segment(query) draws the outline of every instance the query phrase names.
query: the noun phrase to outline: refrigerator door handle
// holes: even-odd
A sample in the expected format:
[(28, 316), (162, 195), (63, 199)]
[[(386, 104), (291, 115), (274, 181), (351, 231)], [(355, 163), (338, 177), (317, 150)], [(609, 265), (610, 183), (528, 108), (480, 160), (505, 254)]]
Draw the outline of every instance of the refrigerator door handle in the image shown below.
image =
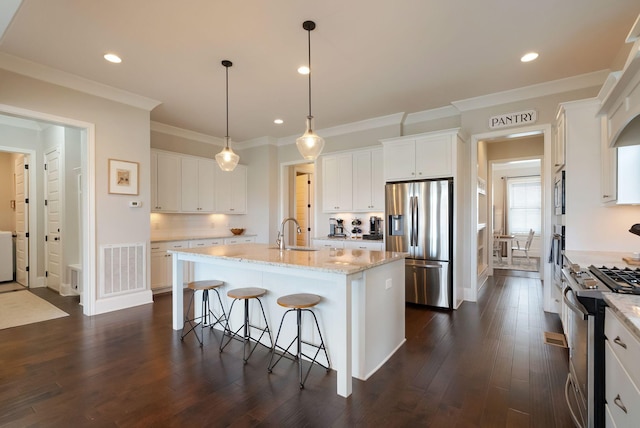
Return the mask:
[(418, 246), (418, 239), (419, 233), (418, 235), (419, 219), (419, 203), (418, 196), (414, 196), (414, 209), (413, 213), (414, 223), (412, 229), (413, 239), (415, 243), (416, 246)]
[(410, 242), (409, 246), (412, 247), (414, 244), (413, 226), (414, 220), (414, 197), (410, 195), (409, 203), (410, 201), (410, 215), (411, 217), (410, 222), (411, 226), (410, 235)]

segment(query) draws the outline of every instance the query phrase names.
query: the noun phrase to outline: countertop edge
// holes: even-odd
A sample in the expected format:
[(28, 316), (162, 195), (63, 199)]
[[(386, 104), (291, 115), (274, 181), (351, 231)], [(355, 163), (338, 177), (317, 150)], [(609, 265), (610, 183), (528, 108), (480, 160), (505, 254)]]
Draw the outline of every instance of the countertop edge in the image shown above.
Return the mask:
[(640, 342), (640, 296), (632, 295), (627, 295), (612, 293), (604, 293), (603, 295), (604, 299), (607, 304), (619, 318), (623, 323), (634, 335)]

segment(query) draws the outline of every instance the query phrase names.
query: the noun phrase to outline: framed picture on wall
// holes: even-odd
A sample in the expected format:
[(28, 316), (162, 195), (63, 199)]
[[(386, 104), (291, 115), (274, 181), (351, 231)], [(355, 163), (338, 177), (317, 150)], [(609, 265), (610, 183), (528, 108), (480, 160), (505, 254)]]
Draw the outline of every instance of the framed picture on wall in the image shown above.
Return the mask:
[(139, 186), (138, 177), (139, 163), (113, 159), (109, 159), (109, 193), (112, 194), (139, 195)]

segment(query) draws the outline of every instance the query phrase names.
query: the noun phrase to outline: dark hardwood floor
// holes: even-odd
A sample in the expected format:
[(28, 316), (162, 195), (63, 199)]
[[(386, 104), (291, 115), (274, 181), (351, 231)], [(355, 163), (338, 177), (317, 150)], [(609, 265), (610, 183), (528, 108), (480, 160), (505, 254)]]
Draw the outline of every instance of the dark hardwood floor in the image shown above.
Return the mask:
[(327, 374), (320, 368), (313, 368), (304, 390), (297, 389), (297, 372), (288, 360), (282, 360), (271, 375), (267, 374), (268, 352), (261, 347), (243, 367), (241, 343), (232, 342), (222, 355), (218, 350), (220, 332), (205, 330), (203, 349), (191, 334), (181, 343), (180, 333), (171, 330), (171, 295), (156, 296), (154, 304), (92, 317), (83, 316), (76, 298), (63, 298), (44, 288), (32, 291), (68, 312), (72, 316), (0, 331), (0, 426), (17, 427), (99, 427), (116, 426), (189, 427), (220, 426), (335, 427), (368, 426), (413, 427), (572, 427), (564, 399), (563, 389), (567, 371), (568, 350), (543, 344), (543, 331), (560, 331), (559, 317), (542, 311), (542, 287), (538, 278), (505, 275), (493, 277), (481, 291), (478, 303), (466, 303), (451, 313), (408, 304), (406, 315), (406, 344), (368, 382), (354, 381), (353, 394), (348, 400), (336, 395), (334, 371)]

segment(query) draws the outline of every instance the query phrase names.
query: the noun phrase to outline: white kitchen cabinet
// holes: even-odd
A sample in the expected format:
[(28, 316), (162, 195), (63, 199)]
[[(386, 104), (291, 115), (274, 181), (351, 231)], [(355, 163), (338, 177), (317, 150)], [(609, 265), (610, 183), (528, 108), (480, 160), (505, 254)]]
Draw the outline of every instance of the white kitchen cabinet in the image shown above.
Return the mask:
[(208, 213), (214, 212), (214, 189), (215, 171), (218, 167), (215, 161), (203, 158), (187, 157), (181, 157), (181, 212)]
[(601, 203), (609, 203), (614, 202), (617, 198), (617, 150), (609, 146), (607, 134), (607, 121), (605, 117), (601, 117), (601, 145), (600, 149), (601, 167)]
[[(168, 241), (170, 242), (151, 243), (151, 287), (152, 291), (157, 291), (164, 288), (170, 288), (172, 285), (172, 277), (173, 273), (172, 266), (172, 255), (167, 252), (168, 250), (189, 248), (189, 241)], [(184, 269), (183, 283), (189, 283), (189, 269)]]
[(457, 129), (455, 132), (449, 131), (425, 134), (382, 140), (384, 159), (384, 181), (418, 180), (422, 179), (452, 177), (455, 172), (455, 144), (457, 136)]
[(233, 214), (246, 214), (247, 210), (247, 167), (243, 165), (237, 165), (233, 171), (223, 171), (218, 168), (215, 171), (215, 211), (218, 213)]
[(345, 240), (331, 239), (313, 239), (311, 240), (313, 248), (314, 247), (323, 248), (336, 248), (343, 249), (345, 246)]
[(384, 188), (385, 184), (383, 170), (383, 152), (382, 148), (377, 148), (353, 153), (353, 210), (359, 212), (384, 211)]
[(322, 174), (323, 212), (340, 212), (351, 211), (353, 206), (353, 200), (352, 153), (325, 156), (322, 159)]
[(640, 383), (640, 366), (636, 363), (640, 357), (640, 343), (629, 329), (625, 326), (612, 309), (606, 307), (605, 312), (605, 390), (606, 412), (613, 421), (616, 427), (637, 427), (640, 420), (640, 391), (638, 387)]
[(178, 212), (180, 209), (180, 159), (177, 155), (156, 151), (151, 151), (151, 211), (158, 212)]
[(556, 170), (560, 170), (565, 165), (566, 143), (566, 115), (565, 110), (561, 108), (557, 115), (553, 141), (553, 154), (554, 166)]
[(214, 246), (219, 245), (223, 245), (224, 243), (224, 239), (222, 238), (209, 238), (205, 239), (201, 239), (191, 240), (189, 242), (189, 248), (197, 248)]
[(344, 243), (344, 249), (359, 249), (375, 251), (384, 251), (384, 243), (381, 241), (354, 240), (353, 240), (346, 240)]
[(254, 243), (255, 241), (255, 236), (236, 236), (232, 237), (226, 238), (224, 240), (224, 244), (227, 245), (231, 245), (247, 243)]

